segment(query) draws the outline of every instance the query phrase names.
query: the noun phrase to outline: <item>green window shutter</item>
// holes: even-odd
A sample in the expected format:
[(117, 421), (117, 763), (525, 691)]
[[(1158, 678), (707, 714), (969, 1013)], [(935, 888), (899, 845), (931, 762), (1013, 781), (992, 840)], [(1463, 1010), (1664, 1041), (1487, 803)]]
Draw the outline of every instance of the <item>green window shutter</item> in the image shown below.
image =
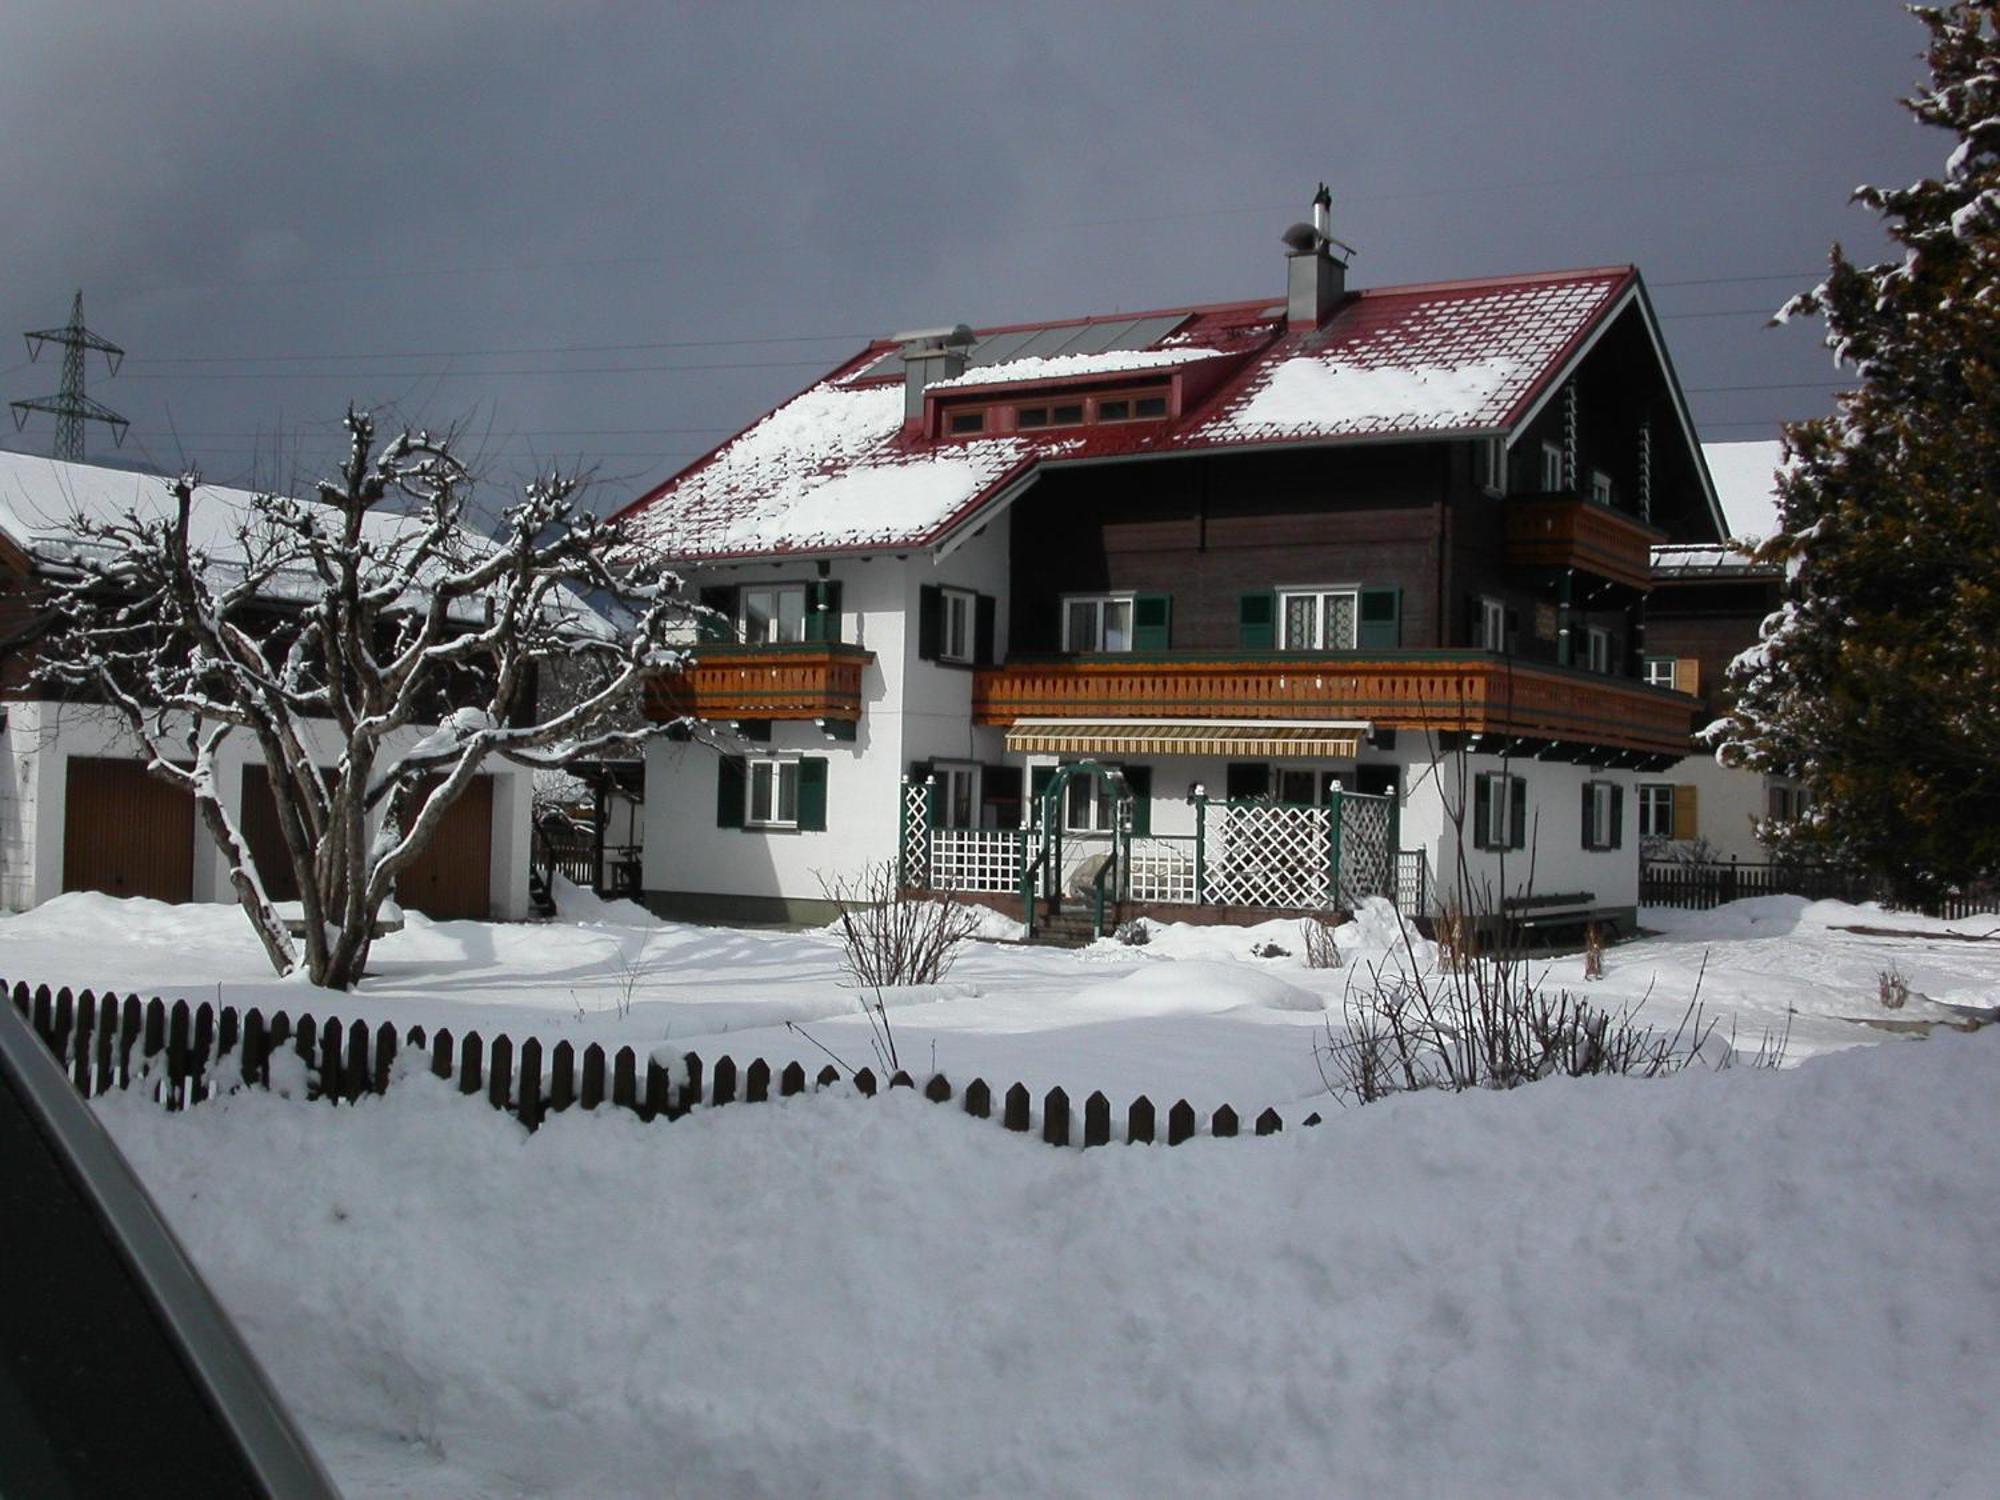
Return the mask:
[(1133, 796), (1131, 832), (1136, 836), (1144, 836), (1150, 834), (1150, 809), (1152, 786), (1152, 766), (1129, 766), (1124, 769), (1126, 783)]
[(1231, 801), (1247, 800), (1266, 795), (1270, 784), (1270, 767), (1264, 762), (1231, 762), (1226, 766), (1225, 799)]
[(920, 589), (918, 617), (918, 655), (920, 660), (936, 660), (942, 653), (944, 628), (944, 604), (942, 587), (935, 585), (922, 585)]
[(1525, 847), (1526, 835), (1526, 782), (1523, 778), (1509, 777), (1508, 782), (1510, 800), (1509, 823), (1509, 849), (1521, 849)]
[(803, 639), (809, 642), (837, 643), (841, 638), (840, 610), (841, 606), (841, 584), (833, 580), (819, 580), (809, 585)]
[(735, 589), (718, 587), (699, 590), (698, 602), (706, 611), (713, 611), (698, 618), (697, 639), (705, 643), (724, 643), (735, 639)]
[(1359, 599), (1359, 620), (1357, 632), (1357, 646), (1362, 649), (1395, 649), (1400, 647), (1400, 587), (1362, 589)]
[(1610, 830), (1609, 847), (1613, 849), (1622, 848), (1622, 839), (1624, 788), (1615, 784), (1611, 792), (1610, 814), (1611, 826)]
[(1136, 650), (1169, 650), (1171, 609), (1170, 597), (1164, 594), (1141, 593), (1134, 596), (1133, 625), (1133, 643)]
[(827, 823), (828, 760), (824, 757), (803, 757), (798, 764), (797, 825), (801, 831), (825, 831)]
[(1239, 646), (1248, 649), (1276, 649), (1276, 595), (1272, 590), (1244, 592), (1239, 595), (1238, 607), (1239, 627)]
[(1491, 821), (1491, 776), (1487, 772), (1476, 775), (1474, 782), (1474, 820), (1473, 842), (1475, 849), (1487, 849), (1491, 847), (1489, 832)]
[(1032, 826), (1040, 826), (1043, 799), (1057, 772), (1057, 767), (1048, 765), (1040, 765), (1032, 768), (1029, 775), (1030, 817)]
[(718, 761), (717, 806), (717, 826), (725, 828), (742, 828), (745, 820), (747, 783), (747, 764), (740, 757), (720, 756)]
[(1592, 782), (1586, 780), (1582, 786), (1582, 795), (1581, 846), (1587, 850), (1596, 848), (1598, 843), (1598, 835), (1593, 826), (1594, 799)]
[(982, 594), (975, 596), (975, 643), (974, 660), (976, 666), (997, 666), (997, 601), (994, 596)]

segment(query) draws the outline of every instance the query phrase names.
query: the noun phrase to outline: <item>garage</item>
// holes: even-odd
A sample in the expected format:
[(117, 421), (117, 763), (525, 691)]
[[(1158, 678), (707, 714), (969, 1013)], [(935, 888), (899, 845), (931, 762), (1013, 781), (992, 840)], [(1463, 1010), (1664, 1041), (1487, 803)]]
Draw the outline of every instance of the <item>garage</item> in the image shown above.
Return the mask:
[(491, 913), (491, 854), (494, 787), (492, 776), (478, 776), (447, 812), (436, 834), (397, 881), (398, 904), (437, 920), (485, 920)]
[(141, 762), (123, 759), (76, 757), (67, 762), (63, 857), (63, 891), (97, 891), (120, 897), (147, 897), (167, 902), (188, 902), (192, 896), (195, 809), (192, 795), (149, 774)]

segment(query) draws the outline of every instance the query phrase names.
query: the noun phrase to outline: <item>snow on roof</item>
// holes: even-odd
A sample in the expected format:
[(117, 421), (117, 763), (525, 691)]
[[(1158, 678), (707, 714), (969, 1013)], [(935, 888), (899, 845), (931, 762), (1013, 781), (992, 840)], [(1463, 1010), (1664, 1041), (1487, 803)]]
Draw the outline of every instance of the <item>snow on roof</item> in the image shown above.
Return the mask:
[(1207, 348), (1172, 348), (1149, 350), (1115, 350), (1094, 354), (1080, 354), (1024, 358), (1004, 363), (971, 369), (965, 375), (932, 382), (926, 389), (933, 390), (1064, 379), (1083, 375), (1157, 369), (1216, 357), (1220, 351)]
[(1501, 429), (1550, 368), (1604, 310), (1630, 274), (1628, 267), (1498, 282), (1383, 289), (1365, 294), (1333, 320), (1323, 337), (1267, 364), (1202, 431), (1206, 437), (1331, 437), (1396, 432)]
[[(72, 556), (104, 545), (80, 540), (74, 525), (80, 519), (108, 525), (135, 513), (142, 521), (166, 518), (173, 503), (163, 476), (0, 450), (0, 532), (31, 557), (45, 563), (61, 564)], [(239, 532), (252, 513), (253, 492), (203, 483), (195, 492), (189, 523), (190, 547), (206, 552), (221, 573), (245, 561)], [(421, 518), (377, 510), (364, 519), (364, 536), (379, 545), (419, 536), (426, 527)], [(302, 571), (275, 579), (261, 592), (276, 597), (301, 597), (319, 592), (319, 582)], [(476, 533), (465, 533), (475, 545), (487, 545)]]
[(1217, 379), (1184, 387), (1184, 408), (1174, 420), (934, 438), (904, 425), (904, 382), (882, 373), (897, 346), (878, 340), (810, 388), (626, 508), (622, 516), (634, 541), (678, 559), (931, 545), (1040, 461), (1181, 452), (1267, 443), (1507, 430), (1636, 279), (1630, 266), (1485, 280), (1370, 289), (1349, 296), (1323, 330), (1287, 331), (1283, 304), (1264, 299), (1078, 322), (1059, 329), (984, 330), (976, 347), (996, 348), (1010, 336), (1106, 337), (1137, 327), (1153, 335), (1152, 347), (1002, 359), (930, 387), (967, 390), (1126, 370), (1170, 371), (1227, 356), (1232, 366)]
[(1783, 462), (1782, 442), (1774, 440), (1703, 443), (1701, 447), (1733, 538), (1748, 542), (1763, 541), (1779, 531), (1776, 474)]
[(1651, 550), (1651, 571), (1655, 577), (1688, 578), (1711, 575), (1758, 576), (1778, 577), (1783, 571), (1776, 564), (1756, 563), (1740, 547), (1727, 543), (1675, 543), (1654, 546)]

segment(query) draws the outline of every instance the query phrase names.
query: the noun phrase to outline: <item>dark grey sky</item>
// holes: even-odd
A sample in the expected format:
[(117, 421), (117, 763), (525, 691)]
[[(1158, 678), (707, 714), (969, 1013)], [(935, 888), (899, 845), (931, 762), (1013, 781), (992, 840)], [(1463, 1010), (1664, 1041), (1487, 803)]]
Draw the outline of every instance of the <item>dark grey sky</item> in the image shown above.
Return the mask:
[[(1578, 3), (668, 5), (367, 0), (321, 5), (10, 0), (0, 50), (0, 183), (7, 209), (0, 331), (60, 325), (80, 285), (90, 325), (130, 351), (120, 379), (91, 366), (92, 393), (133, 419), (124, 455), (176, 467), (184, 454), (218, 482), (287, 484), (326, 460), (329, 432), (348, 398), (435, 423), (470, 422), (493, 474), (509, 479), (550, 458), (594, 460), (620, 496), (671, 472), (874, 335), (925, 323), (1012, 321), (1281, 293), (1280, 234), (1325, 177), (1358, 285), (1633, 261), (1645, 272), (1705, 438), (1774, 437), (1776, 421), (1823, 411), (1833, 374), (1812, 327), (1765, 330), (1764, 315), (1820, 270), (1832, 239), (1876, 254), (1874, 219), (1845, 202), (1853, 185), (1938, 172), (1950, 142), (1915, 126), (1894, 101), (1921, 78), (1922, 29), (1889, 0), (1582, 0)], [(0, 344), (0, 399), (54, 390), (52, 358), (30, 367)], [(46, 418), (0, 443), (48, 452)]]

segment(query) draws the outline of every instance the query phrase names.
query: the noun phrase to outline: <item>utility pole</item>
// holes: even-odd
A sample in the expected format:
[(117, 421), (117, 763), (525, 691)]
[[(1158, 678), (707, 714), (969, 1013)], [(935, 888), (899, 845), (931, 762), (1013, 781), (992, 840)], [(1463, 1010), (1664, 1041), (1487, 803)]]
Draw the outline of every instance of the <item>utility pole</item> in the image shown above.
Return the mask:
[(67, 327), (26, 333), (30, 362), (36, 361), (44, 344), (55, 343), (64, 346), (61, 388), (57, 395), (11, 401), (17, 431), (22, 429), (29, 412), (48, 412), (57, 418), (53, 450), (54, 458), (75, 462), (85, 461), (84, 422), (102, 422), (114, 428), (114, 446), (120, 446), (129, 423), (124, 417), (85, 395), (84, 366), (87, 349), (105, 353), (109, 374), (115, 376), (125, 351), (87, 329), (83, 321), (81, 290), (76, 291)]

